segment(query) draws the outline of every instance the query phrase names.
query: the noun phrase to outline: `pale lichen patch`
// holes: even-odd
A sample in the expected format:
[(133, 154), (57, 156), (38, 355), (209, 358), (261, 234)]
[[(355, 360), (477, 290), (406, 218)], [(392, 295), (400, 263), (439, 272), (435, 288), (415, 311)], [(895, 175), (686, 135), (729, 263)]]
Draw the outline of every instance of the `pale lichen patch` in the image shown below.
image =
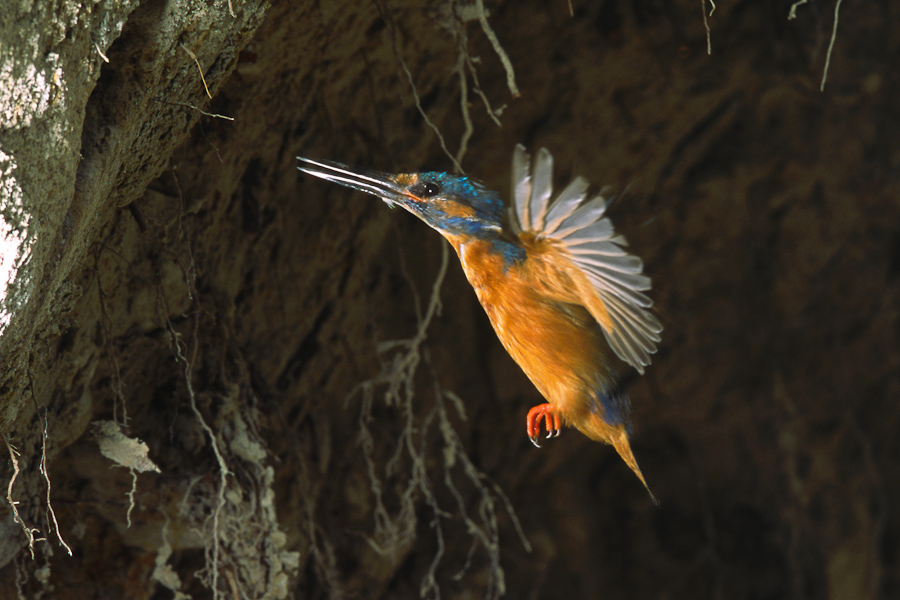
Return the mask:
[(27, 259), (35, 237), (29, 239), (28, 232), (30, 217), (25, 208), (24, 193), (14, 173), (17, 169), (17, 165), (13, 157), (0, 150), (0, 334), (6, 328), (16, 308), (27, 300), (30, 283), (25, 270), (17, 280), (16, 276)]
[(149, 457), (149, 448), (146, 443), (136, 438), (130, 438), (122, 432), (119, 424), (113, 421), (95, 421), (95, 435), (101, 454), (121, 466), (141, 472), (160, 472), (159, 468)]
[(33, 63), (24, 64), (8, 56), (0, 59), (0, 112), (0, 128), (12, 130), (31, 126), (34, 120), (41, 117), (53, 106), (64, 105), (66, 87), (59, 55), (55, 53), (49, 53), (43, 67)]

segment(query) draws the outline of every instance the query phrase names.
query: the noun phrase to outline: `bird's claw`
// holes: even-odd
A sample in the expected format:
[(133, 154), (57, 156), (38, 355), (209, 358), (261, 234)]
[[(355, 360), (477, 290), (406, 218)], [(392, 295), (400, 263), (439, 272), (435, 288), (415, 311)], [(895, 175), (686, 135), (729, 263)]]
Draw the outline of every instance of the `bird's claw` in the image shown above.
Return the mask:
[(538, 437), (541, 427), (541, 419), (543, 419), (547, 434), (546, 438), (558, 437), (562, 427), (561, 418), (551, 404), (547, 403), (532, 408), (529, 412), (526, 419), (526, 430), (529, 438), (534, 445), (539, 448), (541, 447), (538, 441)]

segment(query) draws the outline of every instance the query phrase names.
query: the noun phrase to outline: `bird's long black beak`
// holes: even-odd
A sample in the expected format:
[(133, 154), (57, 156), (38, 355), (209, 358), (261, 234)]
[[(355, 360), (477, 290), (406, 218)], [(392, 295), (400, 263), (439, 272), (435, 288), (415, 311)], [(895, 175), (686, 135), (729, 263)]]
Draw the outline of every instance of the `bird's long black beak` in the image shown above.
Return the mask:
[(351, 167), (341, 163), (330, 161), (320, 161), (301, 157), (297, 157), (301, 164), (297, 168), (302, 172), (339, 184), (380, 197), (390, 204), (394, 204), (403, 196), (409, 195), (406, 188), (395, 182), (393, 176), (385, 173), (364, 169)]

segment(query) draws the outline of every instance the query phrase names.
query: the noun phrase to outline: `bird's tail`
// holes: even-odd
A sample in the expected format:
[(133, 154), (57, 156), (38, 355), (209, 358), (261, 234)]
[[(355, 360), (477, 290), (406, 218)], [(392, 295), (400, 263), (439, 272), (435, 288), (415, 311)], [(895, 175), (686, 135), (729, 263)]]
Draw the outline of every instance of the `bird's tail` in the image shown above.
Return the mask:
[(627, 431), (624, 422), (614, 426), (605, 423), (599, 414), (591, 412), (586, 420), (578, 428), (591, 439), (612, 445), (626, 464), (635, 474), (645, 487), (655, 505), (660, 504), (650, 489), (639, 467), (631, 449)]

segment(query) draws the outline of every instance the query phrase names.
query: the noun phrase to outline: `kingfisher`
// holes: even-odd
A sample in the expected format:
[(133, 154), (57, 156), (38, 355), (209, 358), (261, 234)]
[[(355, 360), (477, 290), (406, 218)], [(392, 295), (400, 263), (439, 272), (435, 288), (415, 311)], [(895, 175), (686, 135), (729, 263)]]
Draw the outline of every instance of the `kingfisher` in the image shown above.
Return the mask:
[(512, 162), (512, 201), (507, 208), (499, 194), (469, 177), (439, 172), (392, 174), (347, 166), (338, 162), (300, 158), (299, 171), (379, 197), (392, 208), (401, 206), (441, 234), (456, 251), (462, 266), (501, 343), (547, 401), (531, 409), (526, 416), (526, 434), (538, 448), (542, 422), (548, 438), (558, 436), (563, 426), (573, 426), (591, 439), (612, 445), (655, 500), (635, 459), (629, 443), (630, 401), (617, 385), (613, 354), (642, 374), (661, 340), (662, 325), (650, 310), (653, 301), (644, 293), (652, 287), (640, 258), (626, 251), (627, 240), (616, 232), (606, 212), (609, 202), (599, 194), (586, 201), (589, 182), (578, 175), (553, 199), (553, 158), (546, 148), (539, 149), (533, 162), (523, 145), (516, 146)]

